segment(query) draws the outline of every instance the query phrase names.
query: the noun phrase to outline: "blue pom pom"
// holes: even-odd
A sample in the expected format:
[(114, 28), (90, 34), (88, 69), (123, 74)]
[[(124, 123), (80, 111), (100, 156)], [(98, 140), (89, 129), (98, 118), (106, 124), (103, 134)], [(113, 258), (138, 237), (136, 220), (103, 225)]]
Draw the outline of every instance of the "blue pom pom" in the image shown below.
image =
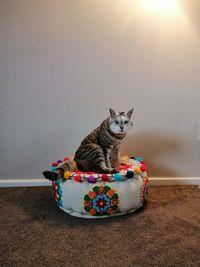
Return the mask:
[(57, 167), (53, 167), (55, 166), (51, 167), (51, 171), (53, 171), (57, 170)]
[(144, 160), (140, 157), (136, 157), (136, 161), (141, 162)]
[(133, 178), (134, 176), (134, 172), (132, 171), (127, 171), (127, 175), (126, 173), (127, 178)]
[(115, 180), (117, 181), (121, 181), (122, 177), (123, 176), (119, 173), (116, 173), (114, 176)]

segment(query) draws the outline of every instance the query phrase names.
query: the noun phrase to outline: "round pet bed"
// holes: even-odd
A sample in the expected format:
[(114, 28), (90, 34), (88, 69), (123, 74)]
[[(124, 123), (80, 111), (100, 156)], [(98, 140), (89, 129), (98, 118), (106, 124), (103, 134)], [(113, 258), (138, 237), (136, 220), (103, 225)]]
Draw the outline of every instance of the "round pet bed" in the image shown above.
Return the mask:
[[(147, 198), (149, 184), (148, 183), (148, 179), (146, 171), (146, 164), (141, 157), (133, 158), (123, 157), (123, 164), (119, 166), (120, 172), (115, 174), (99, 174), (91, 172), (65, 172), (63, 176), (52, 183), (54, 197), (61, 209), (66, 212), (74, 216), (88, 218), (100, 218), (120, 215), (133, 212), (142, 206)], [(52, 163), (52, 170), (56, 169), (62, 161), (58, 160), (57, 162)], [(67, 161), (67, 158), (63, 159)]]

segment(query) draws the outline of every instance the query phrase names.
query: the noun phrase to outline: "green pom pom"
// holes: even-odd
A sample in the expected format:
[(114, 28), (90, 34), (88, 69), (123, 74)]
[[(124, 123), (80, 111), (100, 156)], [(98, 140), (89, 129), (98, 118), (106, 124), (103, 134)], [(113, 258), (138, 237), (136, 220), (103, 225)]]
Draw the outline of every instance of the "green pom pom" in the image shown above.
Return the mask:
[(136, 161), (141, 162), (144, 160), (140, 157), (138, 157), (137, 156)]

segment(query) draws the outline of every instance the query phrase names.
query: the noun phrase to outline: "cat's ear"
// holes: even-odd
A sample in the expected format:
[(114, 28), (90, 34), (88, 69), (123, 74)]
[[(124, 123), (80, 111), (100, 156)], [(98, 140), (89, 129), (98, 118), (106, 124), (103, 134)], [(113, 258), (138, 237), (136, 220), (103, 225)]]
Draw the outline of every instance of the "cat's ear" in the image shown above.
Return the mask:
[(113, 118), (117, 116), (118, 112), (117, 112), (114, 110), (110, 108), (109, 110), (110, 114), (110, 117)]
[(126, 113), (126, 114), (129, 119), (131, 118), (132, 114), (134, 109), (133, 108)]

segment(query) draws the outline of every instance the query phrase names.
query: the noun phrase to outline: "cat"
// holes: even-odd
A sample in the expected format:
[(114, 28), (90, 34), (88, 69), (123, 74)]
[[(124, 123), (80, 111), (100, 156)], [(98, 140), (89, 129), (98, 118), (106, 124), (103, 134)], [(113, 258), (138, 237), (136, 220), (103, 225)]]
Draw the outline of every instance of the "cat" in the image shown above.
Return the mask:
[(118, 172), (117, 168), (120, 163), (120, 146), (121, 142), (127, 134), (128, 129), (132, 126), (131, 116), (132, 118), (133, 108), (127, 112), (118, 112), (110, 108), (110, 116), (102, 122), (100, 126), (95, 129), (87, 136), (83, 140), (80, 145), (75, 154), (74, 160), (64, 162), (58, 165), (57, 171), (52, 172), (48, 171), (44, 171), (43, 174), (47, 179), (52, 180), (56, 180), (60, 174), (62, 176), (65, 171), (74, 171), (78, 170), (88, 172), (106, 173), (109, 174)]

